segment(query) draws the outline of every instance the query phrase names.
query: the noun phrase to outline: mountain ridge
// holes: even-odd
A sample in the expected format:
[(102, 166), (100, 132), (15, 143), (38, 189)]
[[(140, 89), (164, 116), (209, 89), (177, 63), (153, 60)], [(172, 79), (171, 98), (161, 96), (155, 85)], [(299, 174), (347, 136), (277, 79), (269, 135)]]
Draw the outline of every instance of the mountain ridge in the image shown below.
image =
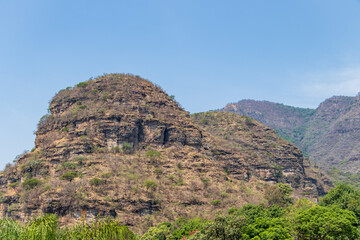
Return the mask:
[(344, 96), (334, 96), (322, 102), (316, 109), (309, 109), (293, 107), (285, 105), (266, 101), (242, 100), (236, 103), (227, 104), (221, 111), (227, 111), (250, 116), (268, 126), (273, 127), (277, 131), (279, 135), (299, 146), (310, 159), (312, 161), (321, 164), (329, 163), (324, 168), (328, 170), (332, 167), (336, 167), (356, 174), (359, 170), (360, 151), (357, 150), (360, 137), (359, 127), (357, 127), (360, 117), (360, 103), (359, 96), (352, 97)]

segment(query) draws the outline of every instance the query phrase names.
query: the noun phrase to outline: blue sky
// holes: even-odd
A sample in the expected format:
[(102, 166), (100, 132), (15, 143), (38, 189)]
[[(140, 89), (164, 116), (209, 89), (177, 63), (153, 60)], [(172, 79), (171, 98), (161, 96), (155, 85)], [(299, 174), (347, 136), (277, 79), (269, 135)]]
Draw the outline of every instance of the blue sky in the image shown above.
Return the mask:
[(0, 0), (0, 108), (1, 114), (0, 167), (13, 160), (16, 155), (33, 147), (34, 136), (33, 132), (40, 117), (45, 114), (49, 101), (59, 90), (104, 73), (120, 72), (136, 74), (157, 83), (174, 96), (191, 113), (221, 108), (227, 103), (245, 99), (268, 100), (303, 107), (315, 107), (326, 98), (336, 95), (356, 95), (360, 90), (360, 1), (356, 0), (223, 0), (174, 0), (88, 1), (51, 0)]

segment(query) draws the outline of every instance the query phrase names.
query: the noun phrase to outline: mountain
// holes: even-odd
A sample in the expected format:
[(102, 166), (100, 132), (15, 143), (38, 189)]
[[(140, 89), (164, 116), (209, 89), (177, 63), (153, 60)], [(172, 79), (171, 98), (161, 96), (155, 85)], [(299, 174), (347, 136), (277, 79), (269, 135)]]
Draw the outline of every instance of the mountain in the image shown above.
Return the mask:
[(50, 102), (49, 113), (40, 119), (36, 133), (35, 147), (28, 153), (21, 155), (13, 166), (9, 166), (0, 174), (0, 216), (9, 216), (22, 221), (36, 214), (47, 213), (58, 214), (61, 225), (70, 225), (80, 218), (89, 220), (97, 216), (110, 216), (119, 220), (122, 224), (131, 226), (134, 231), (141, 232), (159, 222), (172, 221), (179, 217), (212, 217), (217, 210), (241, 206), (247, 203), (267, 203), (263, 196), (266, 186), (280, 182), (290, 184), (294, 189), (296, 198), (304, 196), (315, 200), (328, 191), (333, 184), (317, 170), (310, 167), (303, 157), (299, 149), (278, 137), (274, 131), (254, 120), (233, 114), (210, 112), (191, 116), (159, 87), (140, 77), (127, 74), (109, 74), (76, 85), (60, 91)]
[(309, 156), (310, 160), (314, 162), (323, 168), (329, 171), (333, 166), (343, 171), (353, 173), (359, 173), (360, 167), (360, 97), (334, 96), (321, 103), (317, 109), (307, 109), (288, 106), (281, 104), (264, 101), (244, 100), (227, 105), (221, 110), (249, 116), (275, 129), (281, 136), (297, 145)]

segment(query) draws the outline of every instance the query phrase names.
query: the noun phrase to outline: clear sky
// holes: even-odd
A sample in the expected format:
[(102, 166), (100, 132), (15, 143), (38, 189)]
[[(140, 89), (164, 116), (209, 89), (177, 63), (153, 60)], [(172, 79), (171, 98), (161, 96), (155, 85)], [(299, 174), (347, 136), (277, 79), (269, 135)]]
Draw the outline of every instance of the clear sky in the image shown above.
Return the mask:
[(33, 148), (34, 137), (33, 132), (41, 116), (45, 114), (49, 101), (59, 90), (104, 73), (133, 73), (157, 83), (170, 94), (175, 96), (185, 109), (191, 112), (197, 112), (221, 108), (227, 103), (245, 99), (268, 100), (296, 106), (315, 108), (321, 101), (333, 95), (356, 95), (360, 90), (360, 0), (354, 0), (190, 0), (127, 0), (99, 1), (85, 0), (0, 0), (0, 109), (1, 113), (0, 164), (1, 168), (24, 150)]

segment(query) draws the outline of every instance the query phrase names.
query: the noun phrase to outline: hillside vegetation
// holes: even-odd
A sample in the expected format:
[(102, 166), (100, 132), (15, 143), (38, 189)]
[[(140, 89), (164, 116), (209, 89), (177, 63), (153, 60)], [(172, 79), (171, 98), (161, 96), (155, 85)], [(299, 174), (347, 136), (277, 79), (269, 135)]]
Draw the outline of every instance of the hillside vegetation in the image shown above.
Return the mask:
[(68, 228), (59, 228), (56, 215), (46, 215), (34, 218), (25, 224), (21, 224), (9, 219), (0, 219), (0, 239), (17, 240), (40, 239), (55, 240), (59, 239), (70, 240), (98, 240), (102, 239), (125, 240), (202, 240), (223, 240), (227, 239), (254, 240), (264, 239), (269, 240), (322, 240), (345, 239), (352, 240), (359, 239), (360, 234), (358, 225), (360, 214), (358, 207), (360, 199), (360, 192), (346, 185), (340, 185), (333, 189), (317, 204), (306, 199), (300, 199), (294, 203), (290, 197), (292, 189), (286, 184), (276, 184), (268, 191), (267, 198), (273, 202), (270, 206), (247, 204), (240, 208), (231, 208), (225, 213), (218, 212), (212, 220), (198, 218), (178, 218), (174, 223), (164, 222), (150, 228), (143, 234), (134, 234), (126, 226), (122, 226), (116, 221), (109, 219), (97, 219), (88, 224), (82, 219), (75, 226)]

